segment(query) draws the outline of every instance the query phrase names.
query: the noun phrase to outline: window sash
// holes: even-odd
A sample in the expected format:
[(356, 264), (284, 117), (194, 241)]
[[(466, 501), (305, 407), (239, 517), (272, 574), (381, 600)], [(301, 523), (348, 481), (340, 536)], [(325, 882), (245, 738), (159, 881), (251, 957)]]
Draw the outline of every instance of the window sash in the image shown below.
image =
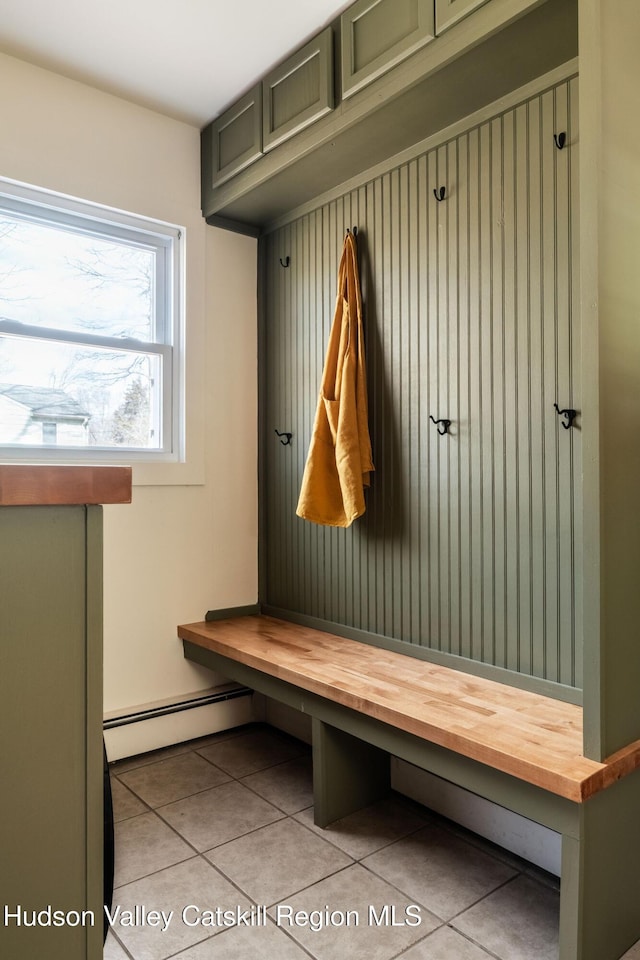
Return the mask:
[(182, 296), (181, 281), (183, 230), (176, 226), (67, 197), (58, 196), (20, 184), (0, 179), (0, 212), (12, 217), (153, 251), (155, 255), (153, 299), (153, 341), (124, 337), (112, 337), (96, 333), (63, 330), (4, 319), (0, 320), (0, 334), (8, 337), (155, 355), (160, 362), (162, 411), (160, 427), (163, 444), (151, 450), (126, 447), (79, 446), (75, 447), (0, 444), (1, 458), (34, 461), (61, 458), (88, 461), (133, 460), (184, 460), (182, 396), (184, 391), (181, 324)]

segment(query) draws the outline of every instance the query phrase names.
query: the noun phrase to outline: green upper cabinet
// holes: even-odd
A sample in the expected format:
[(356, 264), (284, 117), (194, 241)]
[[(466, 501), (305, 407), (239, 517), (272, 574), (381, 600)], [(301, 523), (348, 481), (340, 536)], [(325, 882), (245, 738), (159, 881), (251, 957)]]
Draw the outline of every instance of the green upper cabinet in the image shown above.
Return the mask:
[(341, 17), (342, 51), (342, 96), (346, 98), (388, 70), (433, 39), (435, 34), (433, 0), (357, 0)]
[(207, 169), (203, 169), (205, 188), (217, 186), (236, 174), (260, 157), (262, 153), (262, 95), (261, 84), (257, 84), (253, 89), (209, 125), (203, 133), (203, 145), (209, 137), (209, 149), (205, 151), (211, 159)]
[(263, 112), (263, 148), (267, 151), (278, 145), (333, 109), (334, 105), (333, 80), (333, 30), (329, 27), (269, 73), (262, 82)]
[(477, 8), (487, 2), (487, 0), (435, 0), (436, 16), (436, 33), (439, 34)]

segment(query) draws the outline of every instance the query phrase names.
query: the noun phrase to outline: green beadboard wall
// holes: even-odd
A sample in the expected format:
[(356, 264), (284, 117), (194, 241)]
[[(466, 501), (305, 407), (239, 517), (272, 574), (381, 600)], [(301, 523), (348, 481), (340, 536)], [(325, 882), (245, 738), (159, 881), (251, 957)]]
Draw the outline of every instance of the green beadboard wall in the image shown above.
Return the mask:
[[(268, 606), (403, 642), (409, 654), (425, 648), (573, 688), (582, 686), (580, 417), (566, 430), (552, 405), (580, 409), (580, 327), (578, 311), (578, 82), (574, 76), (265, 235), (261, 241), (262, 283), (262, 538), (261, 601)], [(365, 313), (371, 434), (376, 468), (365, 515), (346, 531), (319, 527), (297, 518), (295, 512), (334, 306), (337, 269), (345, 228), (357, 226)], [(450, 435), (440, 436), (428, 416), (452, 420)], [(566, 147), (557, 150), (553, 133), (566, 131)], [(276, 429), (294, 434), (287, 447), (275, 435)], [(432, 192), (443, 185), (447, 193), (440, 203)]]

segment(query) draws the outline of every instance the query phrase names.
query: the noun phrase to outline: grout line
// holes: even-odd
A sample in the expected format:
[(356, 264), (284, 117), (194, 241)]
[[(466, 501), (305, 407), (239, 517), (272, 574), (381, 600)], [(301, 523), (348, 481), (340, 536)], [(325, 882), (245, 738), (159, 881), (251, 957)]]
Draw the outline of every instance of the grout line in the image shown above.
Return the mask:
[[(154, 808), (128, 786), (110, 766), (110, 773), (145, 806), (144, 812), (115, 822), (122, 823), (150, 813), (154, 814), (160, 822), (164, 824), (188, 847), (193, 851), (193, 855), (158, 869), (144, 876), (126, 882), (114, 889), (114, 899), (117, 892), (133, 883), (150, 878), (176, 866), (198, 859), (212, 869), (234, 888), (238, 891), (242, 898), (255, 905), (257, 901), (251, 896), (220, 868), (209, 860), (206, 855), (232, 842), (249, 836), (277, 823), (281, 823), (287, 820), (304, 828), (317, 838), (322, 840), (342, 855), (349, 858), (351, 862), (343, 867), (339, 868), (287, 895), (288, 899), (295, 897), (329, 879), (349, 870), (355, 865), (359, 865), (369, 873), (386, 884), (403, 898), (411, 899), (411, 895), (407, 893), (383, 875), (379, 874), (363, 861), (377, 853), (413, 836), (429, 826), (439, 827), (452, 836), (477, 849), (486, 856), (490, 857), (513, 870), (513, 875), (484, 894), (453, 916), (446, 920), (440, 917), (424, 903), (420, 904), (439, 924), (436, 928), (391, 958), (400, 958), (417, 945), (426, 941), (437, 931), (447, 927), (464, 939), (473, 944), (489, 958), (501, 959), (484, 945), (463, 932), (452, 926), (453, 922), (469, 910), (517, 879), (524, 876), (542, 885), (555, 889), (551, 883), (545, 883), (544, 879), (526, 871), (530, 865), (523, 861), (521, 867), (514, 865), (514, 861), (522, 859), (505, 851), (505, 857), (511, 857), (511, 860), (502, 858), (490, 848), (497, 846), (489, 841), (485, 841), (461, 827), (423, 806), (409, 801), (408, 803), (425, 821), (406, 833), (393, 839), (384, 841), (381, 846), (366, 852), (360, 856), (356, 856), (335, 843), (331, 839), (297, 818), (304, 811), (312, 808), (308, 807), (290, 814), (275, 803), (268, 800), (243, 781), (257, 773), (262, 773), (307, 756), (306, 750), (298, 756), (272, 764), (257, 771), (237, 777), (219, 767), (206, 757), (202, 758), (227, 775), (229, 779), (220, 784), (200, 790), (186, 796)], [(276, 811), (282, 814), (278, 819), (250, 830), (204, 851), (199, 850), (171, 824), (162, 817), (160, 810), (174, 803), (191, 798), (233, 782), (243, 785), (252, 794), (271, 806)], [(201, 757), (195, 745), (186, 750), (168, 757), (160, 757), (150, 763), (131, 768), (132, 770), (154, 765), (165, 759), (171, 759), (191, 753)], [(282, 931), (304, 954), (316, 960), (314, 954), (291, 935), (287, 929), (276, 927)], [(125, 945), (112, 929), (111, 934), (131, 960), (139, 960)], [(225, 933), (225, 930), (219, 930), (197, 943), (203, 943)], [(175, 957), (197, 944), (190, 944), (181, 948), (171, 956)], [(399, 804), (405, 804), (405, 798), (401, 795), (394, 800)], [(282, 900), (278, 899), (266, 905), (269, 910)], [(267, 920), (272, 926), (276, 926), (270, 915)], [(218, 742), (226, 742), (237, 737), (230, 737)], [(260, 729), (266, 725), (259, 725), (253, 729)], [(390, 798), (394, 799), (393, 791)], [(480, 842), (474, 843), (474, 838)], [(128, 769), (122, 773), (129, 773)]]

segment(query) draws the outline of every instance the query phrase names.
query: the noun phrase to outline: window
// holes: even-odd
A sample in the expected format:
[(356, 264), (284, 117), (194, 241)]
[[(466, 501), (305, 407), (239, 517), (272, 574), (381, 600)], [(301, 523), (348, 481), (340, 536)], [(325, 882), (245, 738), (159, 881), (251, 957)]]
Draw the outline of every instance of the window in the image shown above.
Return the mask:
[(0, 455), (1, 459), (94, 461), (182, 460), (182, 393), (180, 379), (182, 229), (0, 181)]

